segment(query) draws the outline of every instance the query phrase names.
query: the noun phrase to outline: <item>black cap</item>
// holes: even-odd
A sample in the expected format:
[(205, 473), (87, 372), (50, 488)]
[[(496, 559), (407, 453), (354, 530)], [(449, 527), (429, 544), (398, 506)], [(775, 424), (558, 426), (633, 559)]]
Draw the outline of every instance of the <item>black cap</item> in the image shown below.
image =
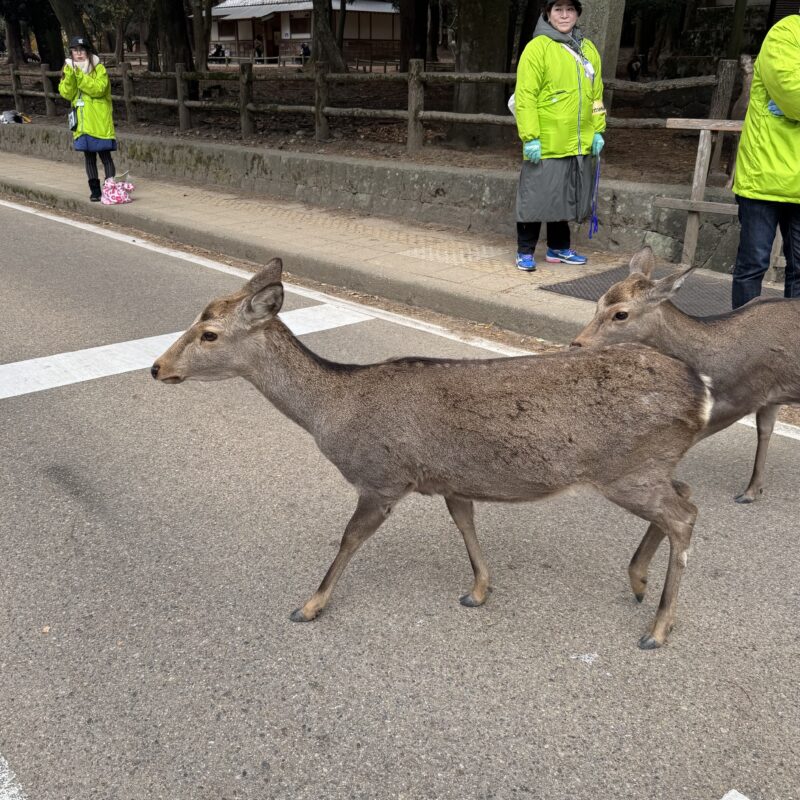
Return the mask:
[(69, 50), (82, 48), (90, 52), (94, 52), (94, 49), (89, 40), (83, 36), (73, 36), (69, 42)]

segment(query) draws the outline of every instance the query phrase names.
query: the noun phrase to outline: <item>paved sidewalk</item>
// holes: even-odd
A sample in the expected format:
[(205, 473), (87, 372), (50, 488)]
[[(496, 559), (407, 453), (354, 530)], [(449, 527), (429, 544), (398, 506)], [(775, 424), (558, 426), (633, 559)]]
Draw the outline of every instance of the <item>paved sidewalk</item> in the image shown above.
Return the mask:
[(572, 244), (591, 258), (585, 267), (545, 264), (541, 244), (537, 256), (540, 265), (535, 273), (523, 273), (514, 266), (515, 242), (511, 239), (409, 224), (254, 196), (132, 176), (136, 186), (134, 203), (115, 207), (90, 202), (82, 158), (74, 163), (57, 162), (3, 152), (0, 156), (0, 192), (134, 228), (144, 232), (258, 262), (280, 255), (288, 273), (457, 316), (484, 322), (555, 341), (569, 341), (592, 316), (594, 303), (542, 291), (540, 287), (623, 264), (629, 254), (616, 254), (588, 249), (584, 225)]

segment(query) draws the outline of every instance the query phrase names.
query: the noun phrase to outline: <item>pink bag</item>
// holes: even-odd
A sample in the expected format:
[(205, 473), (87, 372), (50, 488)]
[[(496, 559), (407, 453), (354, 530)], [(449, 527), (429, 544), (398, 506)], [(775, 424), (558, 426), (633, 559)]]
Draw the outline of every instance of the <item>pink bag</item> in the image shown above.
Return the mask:
[(134, 189), (134, 185), (127, 181), (116, 182), (112, 177), (105, 180), (102, 190), (101, 203), (106, 205), (117, 204), (122, 204), (131, 202), (132, 198), (130, 196)]

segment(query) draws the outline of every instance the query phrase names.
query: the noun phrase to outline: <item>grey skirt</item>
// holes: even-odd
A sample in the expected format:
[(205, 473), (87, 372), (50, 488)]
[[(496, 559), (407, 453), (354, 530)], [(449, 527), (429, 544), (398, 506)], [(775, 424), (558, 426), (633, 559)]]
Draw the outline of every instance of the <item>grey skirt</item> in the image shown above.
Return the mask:
[(558, 159), (543, 159), (537, 164), (527, 161), (523, 162), (519, 180), (516, 207), (516, 222), (544, 222), (565, 220), (582, 222), (590, 216), (595, 160), (588, 156), (572, 156)]

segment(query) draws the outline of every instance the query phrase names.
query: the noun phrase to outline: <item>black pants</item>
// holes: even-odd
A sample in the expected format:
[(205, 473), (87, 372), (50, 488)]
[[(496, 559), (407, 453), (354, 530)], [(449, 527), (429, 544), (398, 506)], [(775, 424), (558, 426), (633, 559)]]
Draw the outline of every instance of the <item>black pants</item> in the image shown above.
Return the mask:
[[(89, 179), (98, 179), (97, 164), (96, 159), (97, 153), (93, 152), (84, 151), (86, 172)], [(115, 166), (111, 155), (111, 151), (101, 151), (99, 155), (104, 168), (106, 179), (115, 176)]]
[[(518, 252), (524, 254), (533, 254), (540, 235), (542, 222), (517, 222), (517, 228)], [(557, 221), (555, 222), (547, 222), (547, 247), (554, 250), (570, 249), (570, 229), (567, 221)]]

